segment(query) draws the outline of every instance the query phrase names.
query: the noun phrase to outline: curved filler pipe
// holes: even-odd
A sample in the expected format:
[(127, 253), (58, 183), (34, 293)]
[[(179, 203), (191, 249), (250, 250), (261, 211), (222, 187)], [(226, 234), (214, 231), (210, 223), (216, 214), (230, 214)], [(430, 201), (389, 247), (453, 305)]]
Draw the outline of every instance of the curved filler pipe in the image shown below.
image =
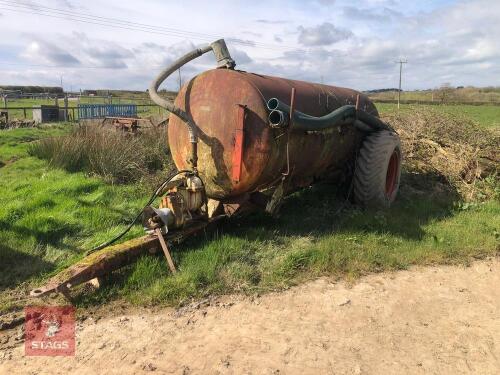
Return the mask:
[[(345, 105), (324, 116), (318, 117), (308, 115), (296, 110), (293, 111), (292, 124), (290, 130), (311, 131), (325, 130), (343, 124), (353, 124), (359, 130), (365, 132), (371, 132), (381, 130), (392, 130), (388, 125), (378, 118), (362, 110), (356, 110), (355, 105)], [(290, 107), (276, 98), (273, 98), (268, 101), (267, 106), (270, 111), (268, 119), (271, 127), (289, 127)]]
[(195, 172), (197, 168), (197, 145), (198, 139), (197, 128), (190, 115), (183, 110), (175, 106), (173, 102), (166, 100), (159, 95), (158, 89), (162, 82), (182, 66), (208, 52), (213, 51), (217, 61), (217, 67), (232, 69), (236, 66), (235, 61), (231, 58), (224, 39), (220, 39), (205, 47), (194, 50), (188, 53), (174, 62), (160, 73), (157, 77), (151, 84), (149, 88), (149, 94), (152, 101), (178, 117), (184, 121), (188, 129), (190, 142), (192, 146), (190, 161)]

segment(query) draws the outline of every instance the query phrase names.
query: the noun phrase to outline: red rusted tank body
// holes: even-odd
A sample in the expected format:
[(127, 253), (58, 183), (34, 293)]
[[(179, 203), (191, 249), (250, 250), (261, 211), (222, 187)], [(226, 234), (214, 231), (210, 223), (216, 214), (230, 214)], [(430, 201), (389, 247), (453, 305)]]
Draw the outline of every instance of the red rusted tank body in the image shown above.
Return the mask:
[[(289, 172), (289, 186), (301, 187), (342, 168), (349, 159), (353, 157), (362, 136), (352, 125), (342, 125), (328, 130), (305, 132), (288, 132), (283, 129), (271, 128), (268, 123), (267, 101), (271, 98), (277, 98), (285, 103), (290, 103), (292, 87), (296, 89), (294, 109), (313, 116), (323, 116), (344, 105), (355, 105), (359, 94), (359, 108), (378, 117), (377, 109), (366, 96), (354, 90), (330, 86), (261, 75), (229, 69), (217, 69), (207, 71), (195, 77), (181, 89), (174, 104), (191, 115), (199, 131), (198, 156), (198, 167), (200, 175), (205, 183), (208, 197), (229, 201), (235, 197), (271, 187), (281, 181), (283, 173)], [(171, 115), (168, 132), (169, 144), (174, 161), (178, 169), (189, 169), (190, 144), (187, 128), (180, 118)]]

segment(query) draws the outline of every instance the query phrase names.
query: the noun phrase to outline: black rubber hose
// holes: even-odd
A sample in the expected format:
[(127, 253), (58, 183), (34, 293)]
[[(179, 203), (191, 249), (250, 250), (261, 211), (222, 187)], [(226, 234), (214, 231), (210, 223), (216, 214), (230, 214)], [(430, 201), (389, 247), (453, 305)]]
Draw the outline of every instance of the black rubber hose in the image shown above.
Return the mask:
[(379, 118), (368, 113), (368, 112), (361, 110), (357, 110), (357, 119), (377, 130), (384, 130), (393, 131), (393, 129)]
[(164, 99), (158, 93), (158, 89), (162, 82), (177, 70), (189, 62), (212, 50), (217, 60), (217, 68), (223, 68), (221, 67), (232, 69), (236, 65), (230, 55), (225, 42), (222, 38), (216, 41), (205, 47), (196, 49), (188, 53), (177, 60), (161, 72), (151, 84), (149, 88), (149, 94), (151, 99), (158, 105), (182, 119), (187, 125), (191, 143), (197, 143), (198, 139), (197, 130), (196, 126), (189, 115), (184, 111), (176, 106), (171, 102)]
[[(349, 105), (341, 107), (322, 117), (316, 117), (308, 115), (294, 109), (291, 127), (291, 130), (311, 131), (328, 129), (343, 123), (352, 123), (355, 119), (356, 110), (355, 106)], [(291, 108), (274, 97), (268, 101), (268, 107), (271, 111), (269, 118), (271, 125), (278, 126), (274, 121), (279, 117), (288, 118)], [(281, 112), (286, 115), (278, 115), (275, 111)]]
[[(324, 116), (318, 117), (308, 115), (294, 109), (292, 120), (291, 130), (310, 131), (317, 131), (332, 128), (342, 124), (353, 124), (359, 130), (365, 132), (384, 130), (392, 130), (388, 125), (378, 118), (362, 110), (356, 110), (355, 105), (345, 105)], [(290, 111), (290, 107), (276, 98), (272, 98), (267, 102), (268, 109), (271, 111), (268, 118), (271, 126), (278, 127), (286, 127)]]
[(190, 52), (180, 58), (160, 73), (157, 77), (151, 84), (149, 88), (149, 94), (151, 99), (158, 105), (182, 119), (187, 125), (191, 143), (196, 143), (198, 139), (197, 134), (196, 127), (189, 115), (184, 111), (176, 106), (171, 102), (166, 100), (159, 95), (157, 90), (162, 82), (175, 71), (192, 60), (212, 50), (211, 45), (206, 47), (197, 49)]

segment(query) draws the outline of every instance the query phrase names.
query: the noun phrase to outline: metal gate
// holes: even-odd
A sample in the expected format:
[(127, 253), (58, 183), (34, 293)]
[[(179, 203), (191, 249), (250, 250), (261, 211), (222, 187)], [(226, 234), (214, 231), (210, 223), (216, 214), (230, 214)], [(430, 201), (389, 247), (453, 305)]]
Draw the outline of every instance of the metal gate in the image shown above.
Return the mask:
[(109, 117), (137, 117), (137, 106), (134, 104), (83, 104), (78, 106), (78, 113), (79, 119), (95, 119)]

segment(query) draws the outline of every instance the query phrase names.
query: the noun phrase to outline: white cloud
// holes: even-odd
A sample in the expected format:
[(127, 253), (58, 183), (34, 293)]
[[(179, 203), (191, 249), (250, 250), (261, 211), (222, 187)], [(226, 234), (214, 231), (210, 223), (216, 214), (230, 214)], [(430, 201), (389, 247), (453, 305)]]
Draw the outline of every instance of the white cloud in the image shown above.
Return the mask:
[(290, 21), (282, 20), (277, 20), (261, 19), (257, 19), (256, 21), (257, 23), (266, 24), (285, 24), (289, 22)]
[(66, 38), (66, 47), (71, 50), (75, 50), (75, 53), (81, 54), (83, 60), (88, 61), (90, 64), (107, 68), (115, 68), (119, 69), (127, 67), (127, 59), (132, 59), (134, 56), (133, 52), (129, 49), (115, 42), (99, 39), (89, 39), (86, 34), (81, 32), (76, 32)]
[[(400, 0), (362, 0), (354, 8), (349, 0), (304, 2), (266, 1), (222, 0), (212, 4), (199, 0), (169, 3), (150, 1), (139, 7), (133, 1), (117, 0), (106, 1), (46, 0), (42, 5), (169, 28), (159, 33), (149, 33), (11, 12), (3, 9), (0, 66), (2, 83), (55, 84), (60, 74), (75, 87), (145, 89), (160, 69), (195, 47), (224, 36), (239, 68), (261, 74), (269, 74), (363, 89), (395, 87), (398, 77), (398, 67), (395, 63), (400, 57), (407, 58), (403, 84), (405, 88), (430, 88), (447, 81), (454, 85), (500, 85), (500, 21), (500, 2), (486, 0), (447, 2), (407, 2)], [(215, 65), (213, 57), (208, 54), (181, 69), (184, 80)], [(175, 33), (170, 29), (179, 29), (207, 36), (201, 39)], [(169, 25), (163, 22), (168, 13)], [(173, 79), (168, 85), (176, 86)], [(23, 64), (36, 65), (26, 68)]]
[(346, 39), (352, 36), (352, 32), (348, 30), (336, 28), (331, 22), (325, 22), (321, 24), (313, 27), (307, 27), (299, 26), (298, 29), (299, 33), (298, 38), (299, 43), (305, 46), (319, 46), (330, 45)]
[(329, 6), (333, 6), (336, 2), (336, 0), (318, 0), (319, 3), (323, 5)]
[(345, 16), (353, 20), (363, 22), (369, 21), (370, 22), (387, 22), (394, 21), (399, 18), (404, 17), (402, 13), (388, 7), (363, 8), (352, 6), (345, 6), (342, 11)]
[(74, 56), (63, 49), (52, 43), (35, 37), (34, 40), (29, 43), (22, 54), (23, 57), (34, 63), (46, 63), (66, 66), (79, 65), (80, 61)]

